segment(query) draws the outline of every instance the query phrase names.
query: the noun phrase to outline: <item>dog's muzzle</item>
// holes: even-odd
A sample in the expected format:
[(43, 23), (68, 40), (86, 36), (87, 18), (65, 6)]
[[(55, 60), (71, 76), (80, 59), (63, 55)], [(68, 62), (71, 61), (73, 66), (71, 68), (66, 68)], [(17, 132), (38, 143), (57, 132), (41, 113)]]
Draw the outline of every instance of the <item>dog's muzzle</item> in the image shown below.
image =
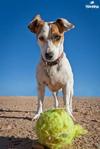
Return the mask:
[(64, 54), (63, 55), (63, 51), (62, 53), (55, 61), (49, 62), (45, 60), (44, 60), (43, 56), (42, 59), (43, 63), (47, 66), (48, 64), (48, 66), (52, 66), (58, 64), (59, 64), (60, 60), (62, 59)]
[(45, 56), (47, 60), (51, 60), (53, 58), (54, 54), (53, 52), (48, 52), (50, 53), (45, 53)]

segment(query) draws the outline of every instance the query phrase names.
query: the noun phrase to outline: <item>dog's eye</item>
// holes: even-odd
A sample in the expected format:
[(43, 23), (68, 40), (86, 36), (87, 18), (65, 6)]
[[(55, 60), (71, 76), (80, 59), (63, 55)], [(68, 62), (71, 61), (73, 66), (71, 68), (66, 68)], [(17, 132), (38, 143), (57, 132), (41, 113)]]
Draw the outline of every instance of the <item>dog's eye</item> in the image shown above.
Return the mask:
[(42, 35), (40, 38), (39, 36), (39, 40), (43, 42), (44, 40), (45, 42), (45, 39)]
[(52, 40), (56, 41), (60, 40), (61, 36), (57, 35), (53, 35), (52, 38)]

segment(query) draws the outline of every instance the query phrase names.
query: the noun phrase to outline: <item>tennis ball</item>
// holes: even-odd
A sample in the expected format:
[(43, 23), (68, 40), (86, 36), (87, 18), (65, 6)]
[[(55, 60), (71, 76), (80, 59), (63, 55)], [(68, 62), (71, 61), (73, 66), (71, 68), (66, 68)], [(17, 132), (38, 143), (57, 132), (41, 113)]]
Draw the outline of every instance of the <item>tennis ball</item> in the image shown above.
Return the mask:
[(79, 136), (87, 133), (88, 132), (79, 125), (74, 125), (74, 123), (72, 119), (67, 112), (63, 109), (53, 109), (42, 113), (36, 123), (36, 133), (40, 143), (50, 148), (51, 149), (60, 149), (64, 146), (67, 145), (71, 145), (73, 141), (74, 138), (79, 137)]

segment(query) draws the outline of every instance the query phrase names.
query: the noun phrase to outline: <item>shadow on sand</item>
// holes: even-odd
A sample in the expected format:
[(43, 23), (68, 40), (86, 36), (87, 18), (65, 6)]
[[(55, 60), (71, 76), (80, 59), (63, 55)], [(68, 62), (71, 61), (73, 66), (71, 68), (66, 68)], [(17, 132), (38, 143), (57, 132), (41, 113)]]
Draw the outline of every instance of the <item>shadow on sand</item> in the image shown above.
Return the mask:
[(10, 137), (6, 137), (0, 136), (0, 149), (48, 149), (48, 148), (43, 146), (39, 144), (37, 140), (33, 140), (29, 138), (15, 138), (14, 136)]
[(5, 118), (18, 119), (29, 120), (30, 121), (33, 119), (29, 117), (23, 117), (11, 116), (0, 116), (0, 118)]
[(19, 112), (23, 113), (27, 113), (30, 112), (34, 114), (35, 113), (37, 112), (35, 111), (24, 111), (16, 110), (4, 109), (0, 109), (0, 113), (3, 113), (4, 111), (5, 115), (0, 115), (0, 118), (4, 118), (15, 119), (20, 119), (27, 120), (31, 121), (32, 119), (32, 118), (27, 116), (23, 117), (24, 116), (20, 117), (22, 116), (18, 117), (20, 116), (6, 116), (6, 113), (12, 112), (10, 113), (14, 112), (18, 112), (19, 114)]
[(25, 110), (13, 110), (0, 108), (0, 112), (23, 112), (28, 113), (29, 112), (33, 112), (33, 113), (37, 111)]

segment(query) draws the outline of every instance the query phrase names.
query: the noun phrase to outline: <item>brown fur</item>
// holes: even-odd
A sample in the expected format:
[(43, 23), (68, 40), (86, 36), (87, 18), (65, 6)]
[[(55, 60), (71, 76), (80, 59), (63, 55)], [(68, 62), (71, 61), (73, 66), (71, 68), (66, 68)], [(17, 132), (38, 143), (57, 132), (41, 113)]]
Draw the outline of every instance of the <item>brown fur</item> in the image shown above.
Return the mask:
[(65, 28), (63, 24), (63, 21), (61, 19), (57, 19), (57, 21), (55, 23), (59, 29), (59, 32), (62, 33), (64, 32)]
[(49, 35), (48, 39), (49, 37), (51, 40), (53, 35), (57, 35), (61, 37), (60, 40), (59, 40), (55, 41), (57, 40), (52, 40), (53, 44), (58, 45), (58, 44), (60, 41), (61, 40), (64, 38), (64, 34), (62, 32), (61, 34), (57, 25), (53, 23), (50, 23), (49, 26), (51, 27)]
[(45, 21), (41, 20), (35, 19), (37, 20), (33, 20), (29, 25), (28, 28), (29, 28), (31, 32), (36, 33), (38, 35), (39, 34), (41, 30), (44, 25), (44, 22)]
[(62, 19), (57, 19), (55, 23), (58, 27), (61, 34), (62, 33), (65, 31), (67, 31), (72, 28), (73, 28), (74, 25), (70, 23), (68, 23), (64, 25), (64, 23)]

